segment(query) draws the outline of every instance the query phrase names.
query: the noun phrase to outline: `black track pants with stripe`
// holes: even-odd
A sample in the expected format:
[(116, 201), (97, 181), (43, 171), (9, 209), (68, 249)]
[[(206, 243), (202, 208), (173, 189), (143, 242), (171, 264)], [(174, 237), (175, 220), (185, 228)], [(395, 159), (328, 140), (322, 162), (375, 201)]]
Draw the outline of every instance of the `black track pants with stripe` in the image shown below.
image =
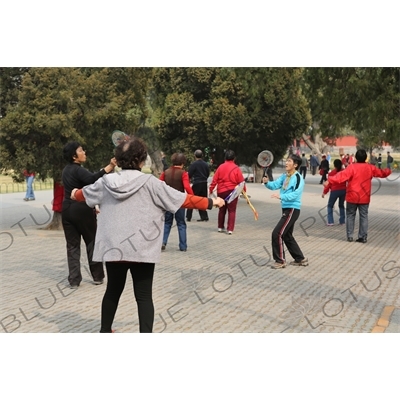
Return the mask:
[(273, 257), (276, 262), (282, 263), (286, 262), (285, 261), (284, 243), (286, 245), (287, 249), (295, 261), (300, 261), (304, 259), (304, 256), (296, 241), (293, 236), (294, 225), (300, 214), (300, 210), (291, 208), (282, 209), (282, 216), (280, 220), (274, 229), (272, 233), (272, 243)]

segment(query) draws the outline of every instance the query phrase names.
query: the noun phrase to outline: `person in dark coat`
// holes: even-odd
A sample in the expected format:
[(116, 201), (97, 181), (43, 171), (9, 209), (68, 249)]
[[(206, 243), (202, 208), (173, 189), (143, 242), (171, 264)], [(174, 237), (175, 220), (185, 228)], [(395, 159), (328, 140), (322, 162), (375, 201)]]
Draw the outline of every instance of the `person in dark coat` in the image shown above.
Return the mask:
[(319, 184), (323, 184), (327, 179), (327, 175), (329, 171), (329, 163), (327, 159), (326, 160), (326, 155), (322, 155), (322, 159), (320, 164), (319, 167), (320, 172), (321, 176), (321, 180), (320, 180)]

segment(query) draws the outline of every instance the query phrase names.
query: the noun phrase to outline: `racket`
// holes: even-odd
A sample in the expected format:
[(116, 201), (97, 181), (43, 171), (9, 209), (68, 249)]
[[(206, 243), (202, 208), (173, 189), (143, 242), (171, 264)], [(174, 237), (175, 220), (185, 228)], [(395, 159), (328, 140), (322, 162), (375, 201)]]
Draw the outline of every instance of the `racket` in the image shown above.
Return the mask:
[(257, 162), (260, 166), (265, 168), (270, 166), (272, 163), (274, 159), (274, 157), (272, 153), (268, 150), (263, 150), (265, 151), (260, 152), (257, 158)]
[(224, 199), (227, 204), (231, 203), (234, 200), (239, 196), (242, 191), (245, 184), (245, 181), (244, 181), (240, 183), (239, 183), (228, 196)]
[(248, 205), (249, 205), (252, 210), (254, 214), (254, 219), (257, 220), (258, 220), (258, 213), (254, 207), (251, 203), (247, 194), (244, 190), (242, 193), (246, 200)]
[(116, 146), (118, 146), (121, 142), (126, 141), (130, 139), (130, 137), (123, 132), (119, 130), (114, 130), (111, 136), (113, 144)]

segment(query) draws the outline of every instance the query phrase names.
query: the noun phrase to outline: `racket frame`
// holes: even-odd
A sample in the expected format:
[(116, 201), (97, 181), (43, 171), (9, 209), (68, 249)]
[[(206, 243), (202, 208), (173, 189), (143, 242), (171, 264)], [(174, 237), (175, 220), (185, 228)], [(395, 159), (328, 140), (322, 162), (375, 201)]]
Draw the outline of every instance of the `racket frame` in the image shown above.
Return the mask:
[[(259, 165), (264, 168), (268, 167), (273, 163), (274, 159), (274, 157), (271, 151), (267, 150), (264, 150), (260, 152), (257, 157), (257, 161), (258, 165)], [(269, 157), (267, 158), (270, 158), (270, 162), (268, 163), (264, 163), (266, 162), (260, 163), (259, 159), (264, 160), (266, 159), (262, 157), (262, 155), (263, 153), (267, 153)]]

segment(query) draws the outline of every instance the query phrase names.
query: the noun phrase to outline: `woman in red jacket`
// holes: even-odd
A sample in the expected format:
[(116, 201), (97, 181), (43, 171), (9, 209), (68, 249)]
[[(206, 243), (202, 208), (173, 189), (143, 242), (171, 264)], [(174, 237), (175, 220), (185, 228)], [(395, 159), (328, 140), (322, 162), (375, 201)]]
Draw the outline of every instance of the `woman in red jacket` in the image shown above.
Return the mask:
[[(330, 191), (331, 191), (327, 206), (328, 214), (328, 221), (327, 226), (334, 226), (333, 209), (334, 205), (338, 199), (340, 215), (339, 220), (339, 225), (345, 225), (345, 209), (344, 204), (346, 192), (346, 181), (338, 184), (333, 184), (329, 183), (324, 187), (323, 191), (322, 198)], [(340, 159), (334, 159), (334, 165), (335, 169), (331, 171), (328, 175), (328, 179), (334, 176), (338, 173), (342, 171), (343, 165)]]
[[(239, 167), (235, 163), (235, 153), (231, 150), (227, 150), (225, 153), (225, 162), (219, 166), (214, 175), (209, 189), (210, 195), (217, 185), (217, 196), (224, 199), (233, 191), (238, 184), (243, 182), (244, 180), (242, 172)], [(238, 197), (231, 202), (219, 208), (218, 219), (218, 232), (225, 232), (225, 220), (226, 212), (228, 212), (227, 231), (228, 235), (231, 235), (234, 229), (236, 216), (236, 210), (238, 201)], [(246, 191), (246, 185), (242, 190)]]
[(353, 237), (355, 217), (358, 208), (360, 218), (359, 227), (358, 238), (355, 242), (367, 243), (368, 223), (368, 211), (371, 195), (371, 181), (373, 177), (384, 178), (391, 174), (391, 170), (388, 168), (382, 170), (373, 165), (365, 162), (367, 158), (367, 154), (365, 150), (359, 149), (356, 153), (355, 157), (357, 162), (349, 165), (346, 169), (334, 176), (328, 177), (328, 181), (324, 184), (337, 184), (347, 182), (346, 197), (346, 220), (347, 240), (352, 243)]

